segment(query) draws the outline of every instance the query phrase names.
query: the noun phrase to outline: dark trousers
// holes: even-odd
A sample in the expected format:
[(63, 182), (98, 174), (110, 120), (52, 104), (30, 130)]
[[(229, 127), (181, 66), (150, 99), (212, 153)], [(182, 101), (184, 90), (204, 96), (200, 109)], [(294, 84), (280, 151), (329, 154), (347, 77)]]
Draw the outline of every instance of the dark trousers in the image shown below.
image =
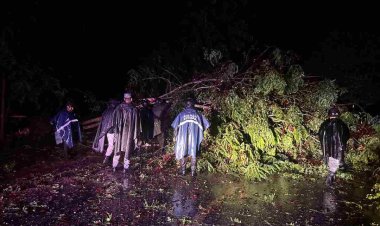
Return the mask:
[(70, 149), (66, 143), (67, 142), (63, 142), (64, 153), (63, 151), (64, 158), (68, 159), (66, 158), (68, 158), (68, 152)]
[(158, 135), (157, 134), (156, 138), (158, 142), (160, 150), (161, 148), (163, 152), (165, 149), (166, 142), (166, 138), (165, 133), (162, 133)]

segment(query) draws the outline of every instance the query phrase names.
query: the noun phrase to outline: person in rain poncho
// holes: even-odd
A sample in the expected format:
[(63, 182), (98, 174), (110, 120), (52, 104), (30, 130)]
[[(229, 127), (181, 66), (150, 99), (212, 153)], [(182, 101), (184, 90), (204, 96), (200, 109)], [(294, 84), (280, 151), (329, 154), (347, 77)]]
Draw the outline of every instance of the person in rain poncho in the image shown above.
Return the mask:
[(74, 112), (74, 106), (72, 102), (67, 102), (65, 108), (58, 112), (49, 122), (55, 127), (55, 140), (57, 145), (63, 143), (64, 151), (64, 157), (68, 159), (68, 151), (73, 148), (75, 143), (82, 142), (82, 136), (80, 127), (79, 122), (75, 113)]
[(92, 147), (96, 152), (98, 152), (103, 153), (105, 144), (105, 138), (107, 138), (107, 147), (105, 155), (105, 158), (103, 162), (104, 164), (108, 164), (109, 163), (111, 159), (111, 155), (113, 154), (114, 140), (113, 118), (113, 114), (116, 107), (119, 103), (119, 101), (112, 99), (108, 101), (106, 110), (102, 113), (102, 116), (101, 121), (97, 129), (97, 133), (96, 133)]
[(171, 103), (168, 102), (159, 98), (157, 98), (154, 103), (152, 111), (153, 111), (154, 119), (154, 129), (153, 134), (154, 138), (158, 141), (159, 147), (162, 151), (165, 151), (167, 132), (168, 134), (168, 129), (170, 125), (169, 117), (168, 117), (170, 106), (171, 108)]
[(115, 173), (122, 152), (124, 152), (124, 168), (123, 172), (125, 173), (129, 168), (130, 161), (129, 160), (129, 156), (131, 152), (138, 148), (139, 142), (141, 135), (141, 124), (140, 120), (139, 111), (132, 103), (132, 97), (131, 93), (126, 92), (128, 93), (124, 93), (124, 101), (116, 107), (113, 116), (114, 140), (115, 138), (114, 149), (114, 154), (112, 166)]
[(324, 163), (329, 167), (329, 172), (326, 180), (326, 184), (330, 186), (335, 179), (335, 175), (339, 167), (344, 167), (344, 157), (346, 149), (346, 145), (349, 138), (349, 129), (347, 125), (339, 118), (340, 113), (337, 107), (332, 107), (328, 112), (328, 118), (321, 125), (318, 133), (321, 146), (323, 153)]
[(196, 156), (200, 149), (200, 145), (203, 139), (203, 133), (210, 125), (206, 118), (201, 114), (194, 108), (195, 102), (193, 99), (188, 99), (186, 102), (186, 106), (184, 110), (177, 115), (171, 126), (174, 130), (175, 147), (174, 148), (176, 159), (180, 161), (180, 173), (185, 176), (186, 166), (186, 157), (191, 155), (191, 175), (195, 177), (196, 169)]
[(144, 100), (142, 104), (142, 108), (140, 110), (140, 114), (142, 134), (142, 142), (143, 142), (145, 146), (150, 146), (149, 141), (150, 143), (153, 138), (154, 122), (154, 118), (151, 106), (150, 105), (147, 100)]

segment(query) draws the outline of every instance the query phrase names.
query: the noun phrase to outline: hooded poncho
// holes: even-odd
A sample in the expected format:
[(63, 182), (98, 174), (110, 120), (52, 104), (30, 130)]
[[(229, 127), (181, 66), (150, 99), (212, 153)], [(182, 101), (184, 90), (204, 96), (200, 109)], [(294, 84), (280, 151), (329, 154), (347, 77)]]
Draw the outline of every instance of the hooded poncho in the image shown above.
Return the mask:
[(194, 108), (187, 108), (180, 113), (179, 113), (171, 125), (175, 131), (176, 140), (175, 149), (176, 159), (179, 160), (188, 155), (191, 155), (194, 159), (198, 151), (199, 151), (200, 145), (203, 139), (203, 133), (210, 125), (206, 118), (201, 114), (197, 112)]
[(94, 139), (93, 145), (92, 147), (95, 151), (99, 152), (103, 152), (104, 148), (104, 139), (100, 139), (103, 137), (108, 133), (113, 133), (113, 116), (114, 110), (116, 106), (116, 102), (110, 102), (107, 108), (103, 113), (101, 122), (98, 127), (96, 135)]
[(171, 105), (172, 104), (164, 102), (161, 102), (154, 104), (152, 111), (153, 111), (154, 119), (154, 128), (153, 135), (154, 137), (162, 133), (164, 133), (167, 128), (170, 124), (170, 122), (168, 119), (168, 112)]
[(114, 147), (115, 155), (120, 155), (122, 151), (128, 156), (134, 149), (141, 134), (141, 126), (138, 109), (131, 104), (127, 104), (123, 102), (116, 107), (113, 116), (113, 125), (115, 137), (115, 143)]
[(337, 118), (331, 118), (333, 119), (328, 119), (323, 122), (320, 127), (319, 132), (319, 139), (321, 143), (321, 146), (323, 153), (325, 163), (327, 164), (329, 157), (340, 160), (341, 161), (343, 157), (346, 148), (346, 144), (349, 138), (349, 130), (346, 124), (341, 120)]
[(51, 121), (55, 126), (55, 136), (56, 144), (59, 144), (63, 142), (69, 147), (67, 148), (72, 148), (76, 142), (82, 142), (82, 137), (79, 122), (74, 112), (69, 112), (65, 109), (63, 109), (55, 115)]

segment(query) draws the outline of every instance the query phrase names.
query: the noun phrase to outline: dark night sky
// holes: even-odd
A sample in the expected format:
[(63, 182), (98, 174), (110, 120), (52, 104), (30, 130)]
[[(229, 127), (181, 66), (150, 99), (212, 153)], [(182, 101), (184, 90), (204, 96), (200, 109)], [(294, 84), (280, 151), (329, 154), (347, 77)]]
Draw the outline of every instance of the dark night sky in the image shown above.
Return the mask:
[[(168, 4), (149, 3), (140, 0), (138, 4), (109, 4), (93, 3), (89, 4), (81, 3), (69, 4), (65, 2), (58, 3), (34, 1), (35, 3), (9, 4), (1, 9), (8, 12), (2, 15), (6, 17), (7, 25), (14, 30), (14, 38), (17, 43), (18, 56), (26, 55), (31, 57), (33, 61), (40, 63), (44, 66), (53, 68), (57, 72), (69, 76), (75, 77), (80, 84), (88, 84), (89, 80), (96, 91), (105, 84), (109, 86), (117, 85), (118, 92), (122, 92), (122, 86), (117, 82), (121, 76), (125, 76), (127, 71), (138, 64), (140, 58), (144, 56), (160, 42), (171, 38), (170, 29), (175, 26), (179, 16), (178, 12), (172, 14)], [(94, 77), (107, 77), (107, 80), (101, 79)]]
[[(93, 90), (99, 95), (105, 95), (98, 90), (105, 85), (111, 88), (113, 95), (122, 92), (123, 86), (120, 82), (122, 77), (126, 76), (126, 72), (137, 65), (142, 57), (146, 55), (161, 42), (175, 40), (179, 35), (179, 21), (189, 8), (185, 1), (131, 1), (127, 1), (123, 4), (102, 3), (87, 3), (60, 1), (26, 1), (22, 3), (9, 1), (1, 7), (1, 28), (10, 27), (14, 32), (12, 40), (15, 44), (18, 56), (29, 57), (34, 61), (45, 67), (49, 67), (59, 74), (75, 77), (81, 86), (91, 81)], [(363, 30), (377, 30), (376, 21), (380, 21), (374, 7), (368, 6), (363, 7), (333, 6), (319, 2), (307, 6), (293, 5), (280, 5), (270, 2), (265, 5), (252, 3), (247, 7), (246, 12), (254, 37), (265, 43), (277, 45), (281, 48), (294, 50), (307, 58), (312, 50), (316, 50), (318, 43), (324, 39), (329, 32), (337, 29), (354, 31)]]

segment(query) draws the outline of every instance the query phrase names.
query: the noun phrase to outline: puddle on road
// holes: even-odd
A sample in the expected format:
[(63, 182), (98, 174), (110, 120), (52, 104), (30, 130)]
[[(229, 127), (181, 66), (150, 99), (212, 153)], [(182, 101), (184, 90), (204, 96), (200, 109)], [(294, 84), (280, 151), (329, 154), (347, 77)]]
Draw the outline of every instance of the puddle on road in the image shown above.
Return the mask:
[(187, 217), (192, 218), (197, 214), (198, 210), (198, 196), (195, 194), (196, 192), (195, 188), (193, 184), (189, 184), (189, 185), (182, 186), (180, 185), (176, 185), (174, 189), (173, 194), (171, 201), (173, 209), (173, 214), (178, 218)]
[(221, 207), (219, 212), (209, 215), (204, 221), (204, 223), (215, 224), (224, 224), (267, 225), (360, 225), (380, 224), (380, 218), (374, 209), (367, 204), (371, 204), (364, 198), (370, 189), (363, 183), (359, 183), (339, 181), (333, 188), (326, 188), (323, 178), (318, 179), (296, 180), (278, 176), (273, 177), (269, 181), (257, 182), (239, 181), (222, 177), (216, 177), (214, 175), (204, 177), (210, 187), (211, 196), (220, 203)]
[(189, 220), (183, 224), (222, 225), (240, 224), (245, 225), (376, 225), (380, 224), (380, 219), (375, 210), (365, 198), (370, 188), (363, 183), (339, 181), (331, 188), (325, 187), (324, 178), (314, 179), (302, 179), (296, 180), (281, 176), (276, 176), (267, 181), (259, 182), (241, 181), (221, 175), (199, 175), (195, 180), (190, 177), (181, 177), (173, 178), (172, 183), (168, 188), (167, 196), (163, 197), (159, 202), (168, 204), (168, 213), (175, 218)]

